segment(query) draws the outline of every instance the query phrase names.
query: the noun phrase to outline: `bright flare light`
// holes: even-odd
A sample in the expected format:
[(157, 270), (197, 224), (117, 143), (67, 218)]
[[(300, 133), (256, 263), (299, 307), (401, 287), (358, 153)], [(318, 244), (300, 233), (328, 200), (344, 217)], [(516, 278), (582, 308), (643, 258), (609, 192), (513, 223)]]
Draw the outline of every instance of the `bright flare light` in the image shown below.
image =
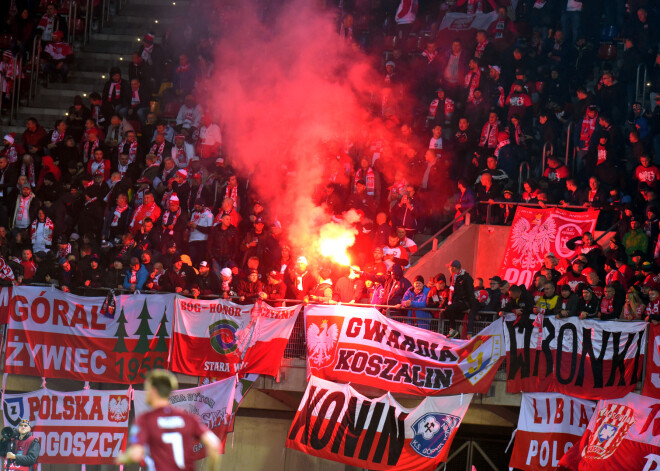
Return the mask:
[(355, 229), (349, 229), (340, 224), (332, 222), (321, 227), (320, 232), (320, 254), (329, 258), (340, 265), (349, 266), (351, 263), (350, 258), (346, 250), (355, 243)]

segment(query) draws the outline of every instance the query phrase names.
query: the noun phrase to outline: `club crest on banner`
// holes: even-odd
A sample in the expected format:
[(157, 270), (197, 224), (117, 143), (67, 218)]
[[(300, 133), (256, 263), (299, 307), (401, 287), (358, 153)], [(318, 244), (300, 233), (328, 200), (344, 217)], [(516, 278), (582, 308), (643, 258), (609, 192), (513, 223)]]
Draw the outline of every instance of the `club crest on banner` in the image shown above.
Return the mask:
[(20, 420), (24, 417), (25, 412), (23, 400), (21, 397), (17, 397), (13, 398), (5, 398), (4, 403), (5, 416), (10, 424), (15, 427), (19, 424)]
[(503, 354), (502, 348), (503, 340), (501, 335), (495, 335), (491, 336), (481, 336), (474, 344), (471, 351), (467, 356), (467, 362), (461, 362), (459, 365), (466, 378), (472, 385), (476, 385), (498, 362)]
[(218, 354), (225, 355), (235, 352), (237, 348), (237, 332), (239, 328), (239, 324), (231, 319), (223, 319), (214, 323), (209, 326), (209, 336), (212, 347)]
[(604, 460), (610, 457), (617, 449), (630, 428), (635, 423), (634, 410), (627, 406), (619, 404), (609, 404), (606, 408), (601, 410), (598, 414), (595, 431), (589, 438), (589, 442), (586, 448), (582, 452), (582, 457), (590, 459), (599, 459)]
[(335, 322), (330, 324), (327, 319), (324, 319), (318, 324), (310, 322), (306, 330), (307, 339), (308, 359), (314, 366), (321, 367), (326, 365), (334, 358), (339, 334), (339, 325)]
[(410, 444), (413, 449), (420, 455), (427, 458), (436, 458), (440, 452), (455, 428), (459, 425), (461, 418), (450, 414), (432, 413), (427, 413), (418, 419), (412, 426), (414, 436)]
[(127, 396), (123, 395), (114, 395), (109, 397), (108, 406), (107, 416), (110, 421), (115, 422), (123, 422), (128, 419), (129, 411), (129, 402)]

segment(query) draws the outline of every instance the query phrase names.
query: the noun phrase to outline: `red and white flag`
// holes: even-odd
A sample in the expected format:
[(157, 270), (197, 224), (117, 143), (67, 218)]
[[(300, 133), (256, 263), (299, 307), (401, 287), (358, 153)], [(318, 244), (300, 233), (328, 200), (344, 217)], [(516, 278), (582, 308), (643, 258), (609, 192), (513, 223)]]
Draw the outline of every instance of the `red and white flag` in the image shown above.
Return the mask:
[(515, 441), (510, 462), (510, 467), (526, 471), (543, 471), (556, 469), (561, 458), (574, 444), (578, 443), (587, 426), (595, 408), (596, 402), (555, 393), (523, 393), (517, 430), (515, 436)]
[(649, 322), (648, 333), (648, 347), (646, 359), (646, 368), (644, 384), (642, 392), (643, 395), (655, 398), (660, 399), (660, 325), (655, 325)]
[(454, 437), (471, 401), (472, 394), (426, 398), (414, 409), (403, 408), (389, 393), (377, 398), (371, 399), (360, 394), (351, 387), (311, 377), (287, 438), (286, 446), (311, 455), (343, 463), (352, 466), (374, 470), (419, 471), (436, 469), (438, 464), (446, 460)]
[(633, 393), (631, 393), (622, 398), (599, 401), (586, 430), (579, 443), (570, 449), (560, 461), (559, 469), (590, 471), (615, 470), (620, 471), (651, 471), (660, 469), (660, 401)]
[[(236, 376), (194, 388), (171, 391), (170, 401), (173, 406), (186, 411), (191, 414), (196, 416), (212, 431), (217, 435), (221, 442), (221, 453), (224, 453), (226, 437), (231, 420), (235, 394), (239, 379)], [(146, 402), (146, 391), (134, 391), (134, 404), (136, 417), (150, 410)], [(195, 442), (193, 457), (196, 460), (203, 459), (206, 455), (204, 448)]]
[(555, 208), (542, 209), (518, 206), (511, 228), (507, 247), (498, 275), (512, 284), (523, 284), (529, 287), (533, 280), (533, 274), (542, 267), (544, 257), (546, 253), (551, 252), (560, 258), (567, 258), (571, 259), (577, 255), (575, 251), (568, 249), (566, 245), (567, 241), (588, 231), (593, 231), (598, 217), (599, 211), (591, 209), (585, 212), (573, 212)]
[(240, 305), (222, 300), (194, 300), (177, 296), (175, 303), (175, 318), (173, 332), (171, 337), (170, 370), (196, 376), (209, 376), (224, 378), (238, 374), (257, 373), (277, 377), (284, 352), (301, 306), (289, 307), (271, 307), (262, 302), (252, 305)]

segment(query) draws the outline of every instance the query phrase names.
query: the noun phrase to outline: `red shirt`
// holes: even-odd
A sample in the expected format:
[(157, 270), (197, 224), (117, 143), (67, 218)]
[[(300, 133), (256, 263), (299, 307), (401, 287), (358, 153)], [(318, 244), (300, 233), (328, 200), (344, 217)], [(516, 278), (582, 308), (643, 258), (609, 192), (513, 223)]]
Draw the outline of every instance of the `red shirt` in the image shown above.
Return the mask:
[(148, 448), (148, 455), (145, 459), (149, 471), (194, 471), (195, 467), (192, 457), (194, 444), (208, 429), (197, 417), (175, 407), (167, 406), (150, 411), (137, 417), (132, 429), (129, 445), (138, 444)]
[(635, 170), (634, 179), (641, 183), (645, 182), (654, 189), (659, 179), (660, 181), (660, 171), (657, 166), (653, 165), (646, 167), (639, 165)]

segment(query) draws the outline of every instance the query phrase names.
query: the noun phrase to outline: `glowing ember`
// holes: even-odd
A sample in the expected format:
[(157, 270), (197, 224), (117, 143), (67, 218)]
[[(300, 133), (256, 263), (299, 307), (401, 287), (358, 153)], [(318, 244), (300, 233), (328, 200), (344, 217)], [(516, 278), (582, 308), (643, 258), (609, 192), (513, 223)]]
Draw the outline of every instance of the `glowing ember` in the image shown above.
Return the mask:
[(340, 224), (332, 222), (321, 227), (320, 231), (319, 250), (322, 255), (331, 259), (338, 264), (346, 266), (350, 265), (350, 258), (346, 250), (355, 243), (355, 229), (346, 227)]

